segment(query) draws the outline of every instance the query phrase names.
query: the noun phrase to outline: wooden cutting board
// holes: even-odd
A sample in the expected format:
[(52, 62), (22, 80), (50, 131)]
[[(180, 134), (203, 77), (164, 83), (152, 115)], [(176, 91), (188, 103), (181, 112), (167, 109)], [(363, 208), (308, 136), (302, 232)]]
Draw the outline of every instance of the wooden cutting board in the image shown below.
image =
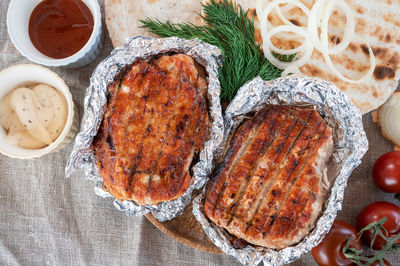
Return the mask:
[[(196, 219), (192, 213), (192, 204), (190, 203), (186, 208), (181, 216), (169, 221), (161, 223), (150, 214), (146, 214), (146, 218), (152, 223), (161, 231), (181, 243), (196, 249), (206, 252), (214, 254), (224, 254), (221, 250), (212, 243), (204, 232), (200, 223)], [(200, 193), (196, 191), (193, 193), (192, 198), (193, 199)]]

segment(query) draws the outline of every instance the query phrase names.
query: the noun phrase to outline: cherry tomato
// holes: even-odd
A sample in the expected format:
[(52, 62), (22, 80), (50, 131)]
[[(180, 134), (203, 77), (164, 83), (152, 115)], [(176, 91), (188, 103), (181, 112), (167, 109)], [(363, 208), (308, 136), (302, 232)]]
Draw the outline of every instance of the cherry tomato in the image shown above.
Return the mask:
[(400, 151), (394, 151), (385, 154), (378, 159), (375, 163), (373, 170), (373, 179), (377, 187), (378, 187), (385, 192), (392, 193), (400, 193)]
[[(365, 207), (360, 213), (357, 219), (357, 229), (360, 230), (369, 224), (380, 220), (385, 217), (387, 217), (387, 221), (382, 225), (388, 232), (388, 236), (392, 237), (400, 232), (400, 208), (392, 203), (382, 201), (380, 202), (375, 202)], [(373, 245), (373, 249), (378, 250), (382, 249), (385, 245), (386, 241), (381, 237), (377, 236), (375, 241)], [(364, 232), (362, 238), (367, 245), (370, 246), (373, 235), (373, 230), (371, 229)]]
[(355, 227), (348, 223), (340, 220), (335, 220), (332, 227), (329, 232), (324, 239), (319, 245), (312, 249), (312, 254), (315, 260), (319, 265), (324, 266), (336, 266), (354, 265), (354, 263), (349, 260), (345, 257), (343, 253), (343, 249), (346, 245), (349, 237), (351, 238), (350, 247), (358, 249), (361, 249), (361, 242), (358, 238), (358, 233)]

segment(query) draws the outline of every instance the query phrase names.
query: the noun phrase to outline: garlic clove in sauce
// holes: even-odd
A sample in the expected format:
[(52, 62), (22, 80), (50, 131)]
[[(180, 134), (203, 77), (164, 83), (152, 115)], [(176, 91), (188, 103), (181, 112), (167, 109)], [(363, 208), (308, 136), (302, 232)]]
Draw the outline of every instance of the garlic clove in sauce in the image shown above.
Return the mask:
[(34, 97), (34, 102), (38, 118), (39, 118), (41, 122), (46, 128), (49, 127), (55, 118), (55, 113), (51, 99), (48, 98), (44, 92), (47, 91), (55, 91), (53, 88), (45, 84), (41, 84), (37, 85), (32, 89), (36, 97)]
[(38, 84), (31, 89), (24, 87), (15, 89), (0, 100), (0, 124), (6, 131), (8, 135), (4, 139), (8, 144), (22, 148), (33, 149), (40, 149), (50, 144), (59, 137), (65, 126), (68, 112), (68, 107), (64, 96), (58, 91), (49, 85), (43, 84)]
[(39, 149), (44, 147), (48, 145), (47, 144), (33, 137), (25, 130), (21, 131), (17, 131), (11, 132), (6, 136), (5, 137), (5, 141), (9, 144), (13, 146), (30, 149)]
[(52, 143), (52, 140), (48, 132), (45, 127), (41, 122), (37, 115), (36, 110), (34, 103), (34, 99), (36, 96), (31, 89), (22, 87), (15, 89), (12, 93), (11, 100), (10, 104), (12, 108), (16, 113), (19, 119), (22, 123), (31, 136), (47, 144)]
[(0, 125), (8, 132), (18, 131), (25, 130), (25, 128), (18, 118), (17, 114), (15, 112), (11, 107), (10, 102), (12, 93), (8, 93), (0, 102)]
[(51, 108), (48, 106), (51, 106), (53, 116), (50, 124), (46, 128), (50, 136), (53, 141), (59, 136), (63, 129), (65, 125), (67, 118), (67, 104), (65, 98), (57, 91), (51, 87), (45, 84), (41, 84), (34, 87), (33, 90), (38, 97), (40, 101), (47, 108)]

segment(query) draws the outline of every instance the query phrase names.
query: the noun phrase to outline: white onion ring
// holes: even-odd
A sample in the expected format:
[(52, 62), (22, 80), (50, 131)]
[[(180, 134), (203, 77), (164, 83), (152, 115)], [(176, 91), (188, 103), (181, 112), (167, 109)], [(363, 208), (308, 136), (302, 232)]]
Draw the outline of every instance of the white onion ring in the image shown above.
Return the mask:
[[(288, 20), (282, 13), (281, 8), (278, 4), (275, 8), (275, 10), (278, 16), (281, 20), (283, 22), (288, 25), (292, 25), (296, 27), (297, 25)], [(295, 7), (297, 6), (298, 7), (308, 16), (310, 12), (310, 10), (303, 4), (299, 1), (297, 1), (297, 5), (295, 5)], [(287, 8), (282, 8), (282, 9), (286, 10), (283, 12), (291, 10), (294, 7), (287, 6)], [(303, 26), (299, 26), (297, 27), (300, 27), (304, 28)]]
[(309, 15), (307, 26), (308, 24), (308, 29), (311, 40), (317, 50), (321, 52), (322, 50), (321, 44), (320, 37), (318, 33), (318, 26), (320, 23), (320, 19), (319, 15), (323, 12), (319, 12), (321, 8), (323, 8), (328, 0), (317, 0), (317, 1), (313, 6)]
[[(260, 20), (260, 24), (261, 26), (260, 28), (262, 36), (266, 34), (268, 28), (271, 24), (268, 19), (268, 15), (276, 6), (279, 10), (279, 5), (282, 4), (291, 4), (298, 7), (308, 16), (310, 12), (310, 10), (303, 4), (297, 0), (280, 0), (274, 1), (269, 3), (263, 11), (262, 6), (262, 0), (258, 0), (256, 3), (256, 13)], [(284, 22), (287, 24), (295, 26), (293, 23), (284, 18), (288, 23)], [(282, 17), (284, 17), (283, 14)]]
[[(307, 31), (295, 26), (289, 25), (282, 25), (277, 27), (272, 30), (265, 36), (268, 41), (264, 42), (263, 47), (264, 54), (267, 59), (275, 66), (281, 69), (284, 69), (288, 67), (293, 65), (300, 66), (304, 64), (311, 56), (313, 50), (313, 46), (309, 43), (309, 35)], [(284, 62), (278, 59), (272, 54), (270, 44), (276, 50), (281, 50), (273, 46), (274, 45), (268, 39), (278, 32), (283, 32), (281, 31), (292, 32), (304, 36), (305, 40), (303, 44), (295, 49), (287, 50), (285, 51), (293, 51), (302, 48), (304, 51), (302, 56), (291, 62)], [(285, 54), (291, 54), (290, 52)]]
[[(331, 9), (336, 5), (337, 5), (345, 12), (346, 20), (346, 25), (344, 34), (342, 39), (340, 43), (330, 50), (328, 46), (328, 53), (331, 54), (337, 54), (345, 50), (350, 43), (355, 31), (355, 23), (354, 14), (352, 10), (348, 5), (348, 4), (341, 0), (337, 1), (332, 1), (332, 0), (327, 4), (331, 5), (329, 9), (327, 7), (324, 11), (324, 15), (323, 17), (329, 21), (330, 13)], [(328, 22), (326, 25), (327, 29), (328, 27)]]
[[(322, 21), (321, 28), (321, 42), (322, 54), (327, 64), (330, 68), (334, 74), (344, 81), (350, 83), (359, 83), (367, 81), (372, 75), (376, 66), (376, 62), (374, 54), (372, 49), (368, 43), (366, 43), (368, 47), (369, 54), (371, 66), (368, 72), (358, 80), (354, 80), (347, 78), (340, 73), (335, 67), (331, 61), (328, 46), (329, 45), (328, 38), (328, 24), (329, 18), (333, 8), (335, 1), (331, 0), (327, 4), (325, 12), (329, 15), (324, 16)], [(343, 0), (335, 0), (341, 2)]]
[[(308, 40), (307, 42), (308, 33), (305, 31), (300, 29), (298, 32), (298, 27), (290, 25), (281, 25), (270, 30), (266, 36), (266, 40), (263, 41), (267, 43), (267, 44), (270, 49), (277, 53), (284, 55), (291, 55), (305, 50), (307, 45)], [(292, 49), (281, 49), (275, 46), (271, 41), (271, 37), (276, 34), (281, 32), (292, 32), (296, 34), (302, 35), (305, 39), (302, 45)]]

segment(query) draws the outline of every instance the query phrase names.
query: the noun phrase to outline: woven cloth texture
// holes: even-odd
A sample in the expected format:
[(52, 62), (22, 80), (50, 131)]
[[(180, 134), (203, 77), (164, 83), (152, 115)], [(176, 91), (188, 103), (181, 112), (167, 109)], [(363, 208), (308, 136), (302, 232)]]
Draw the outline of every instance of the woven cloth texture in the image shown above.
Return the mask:
[[(234, 258), (226, 255), (214, 255), (201, 252), (181, 244), (165, 235), (143, 217), (128, 217), (113, 206), (111, 199), (103, 199), (95, 195), (93, 191), (94, 184), (84, 179), (83, 171), (78, 171), (69, 179), (64, 179), (64, 169), (72, 147), (72, 143), (61, 151), (33, 160), (19, 160), (0, 155), (0, 265), (240, 265)], [(358, 213), (370, 202), (381, 200), (395, 202), (392, 195), (381, 192), (372, 184), (371, 171), (374, 162), (380, 155), (393, 149), (392, 145), (382, 137), (378, 128), (372, 121), (371, 114), (366, 114), (363, 119), (370, 145), (370, 149), (364, 158), (361, 166), (353, 172), (348, 184), (343, 207), (338, 217), (354, 224)], [(103, 27), (105, 33), (104, 47), (100, 56), (91, 64), (78, 69), (50, 68), (64, 79), (71, 91), (76, 104), (82, 116), (84, 93), (89, 84), (89, 78), (97, 64), (111, 52), (112, 46), (105, 25)], [(9, 0), (1, 0), (0, 5), (0, 71), (15, 64), (30, 63), (15, 48), (8, 36), (6, 24), (6, 16)], [(291, 265), (316, 265), (311, 255), (307, 254)], [(400, 252), (386, 257), (394, 265), (400, 265)], [(99, 0), (103, 8), (104, 1)]]

